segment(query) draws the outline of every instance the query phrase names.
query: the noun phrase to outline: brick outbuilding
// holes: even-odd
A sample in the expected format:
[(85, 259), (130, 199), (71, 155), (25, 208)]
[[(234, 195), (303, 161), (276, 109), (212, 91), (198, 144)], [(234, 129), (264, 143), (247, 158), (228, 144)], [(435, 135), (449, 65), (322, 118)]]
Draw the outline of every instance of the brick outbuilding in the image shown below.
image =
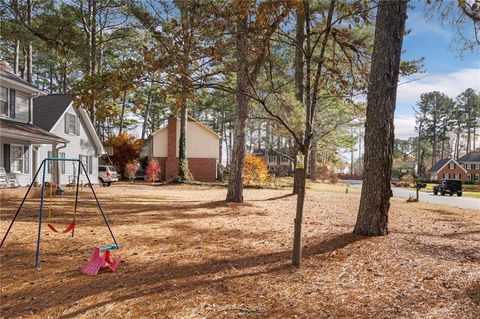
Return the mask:
[[(187, 127), (187, 146), (186, 150), (190, 171), (196, 181), (207, 182), (214, 182), (217, 178), (217, 164), (219, 156), (220, 146), (220, 138), (218, 134), (205, 125), (188, 116)], [(178, 176), (179, 162), (178, 156), (179, 152), (180, 122), (177, 118), (171, 115), (166, 126), (152, 133), (148, 140), (148, 158), (154, 158), (158, 160), (161, 166), (161, 181), (167, 181), (172, 180)]]

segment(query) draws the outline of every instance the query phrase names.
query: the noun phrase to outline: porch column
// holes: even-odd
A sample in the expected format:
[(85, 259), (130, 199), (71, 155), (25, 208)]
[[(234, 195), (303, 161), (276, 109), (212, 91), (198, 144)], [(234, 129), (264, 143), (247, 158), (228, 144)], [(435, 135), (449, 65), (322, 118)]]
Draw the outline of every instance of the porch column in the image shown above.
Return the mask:
[[(60, 181), (60, 162), (58, 161), (54, 161), (52, 167), (52, 174), (54, 182), (57, 186), (55, 193), (57, 195), (63, 195), (64, 193), (63, 189), (61, 188)], [(59, 153), (57, 147), (58, 144), (53, 144), (52, 147), (52, 157), (57, 158), (59, 158)]]

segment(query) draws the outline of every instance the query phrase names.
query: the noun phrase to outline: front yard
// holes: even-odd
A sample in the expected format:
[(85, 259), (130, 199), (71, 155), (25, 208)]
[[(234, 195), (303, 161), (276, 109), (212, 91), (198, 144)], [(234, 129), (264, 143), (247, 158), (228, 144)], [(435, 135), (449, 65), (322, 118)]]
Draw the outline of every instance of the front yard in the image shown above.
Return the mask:
[[(1, 317), (65, 318), (373, 318), (480, 318), (480, 216), (478, 211), (443, 207), (420, 203), (406, 203), (404, 199), (393, 198), (390, 219), (390, 234), (384, 237), (364, 238), (352, 234), (359, 200), (358, 192), (308, 191), (305, 212), (303, 266), (298, 271), (290, 266), (295, 198), (288, 190), (245, 190), (245, 204), (228, 204), (224, 202), (226, 189), (196, 186), (160, 186), (120, 184), (106, 188), (97, 188), (99, 197), (110, 220), (121, 249), (112, 253), (122, 255), (123, 260), (115, 273), (102, 272), (96, 277), (84, 276), (79, 270), (89, 257), (92, 247), (112, 244), (107, 231), (87, 189), (81, 191), (77, 226), (74, 237), (49, 232), (45, 224), (42, 230), (41, 266), (38, 271), (33, 270), (37, 224), (38, 199), (30, 198), (1, 251)], [(3, 236), (25, 189), (1, 191), (0, 231)], [(65, 226), (71, 221), (73, 203), (70, 196), (53, 199), (53, 221), (57, 226)]]

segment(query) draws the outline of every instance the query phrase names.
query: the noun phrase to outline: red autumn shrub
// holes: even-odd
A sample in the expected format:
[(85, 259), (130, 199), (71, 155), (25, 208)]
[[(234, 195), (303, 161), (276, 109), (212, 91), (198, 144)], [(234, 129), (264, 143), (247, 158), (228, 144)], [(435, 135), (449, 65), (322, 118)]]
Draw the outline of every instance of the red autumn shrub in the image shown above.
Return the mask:
[(161, 168), (159, 163), (157, 160), (153, 159), (150, 159), (147, 166), (146, 172), (148, 179), (148, 181), (155, 182), (159, 177), (160, 171), (161, 173)]

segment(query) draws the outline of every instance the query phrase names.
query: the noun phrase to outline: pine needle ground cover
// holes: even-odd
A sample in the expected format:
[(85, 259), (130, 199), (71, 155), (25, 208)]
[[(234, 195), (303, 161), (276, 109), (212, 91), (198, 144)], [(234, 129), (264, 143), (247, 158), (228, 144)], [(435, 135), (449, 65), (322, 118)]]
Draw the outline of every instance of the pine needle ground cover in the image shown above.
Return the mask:
[[(163, 186), (117, 184), (111, 187), (98, 188), (99, 196), (121, 247), (122, 261), (115, 273), (102, 272), (96, 277), (83, 276), (79, 270), (89, 257), (93, 246), (107, 244), (108, 234), (85, 190), (80, 195), (81, 201), (75, 238), (49, 233), (47, 227), (42, 230), (41, 269), (33, 270), (38, 202), (34, 197), (26, 201), (31, 210), (22, 212), (0, 254), (1, 272), (0, 317), (5, 318), (331, 318), (480, 318), (480, 211), (457, 209), (393, 199), (390, 220), (390, 233), (387, 237), (365, 238), (352, 235), (360, 194), (308, 191), (305, 214), (303, 265), (299, 271), (290, 266), (295, 198), (286, 190), (246, 189), (245, 204), (225, 204), (226, 189), (183, 185)], [(2, 190), (0, 232), (4, 233), (24, 190)], [(55, 224), (69, 221), (71, 202), (68, 197), (54, 199)]]

